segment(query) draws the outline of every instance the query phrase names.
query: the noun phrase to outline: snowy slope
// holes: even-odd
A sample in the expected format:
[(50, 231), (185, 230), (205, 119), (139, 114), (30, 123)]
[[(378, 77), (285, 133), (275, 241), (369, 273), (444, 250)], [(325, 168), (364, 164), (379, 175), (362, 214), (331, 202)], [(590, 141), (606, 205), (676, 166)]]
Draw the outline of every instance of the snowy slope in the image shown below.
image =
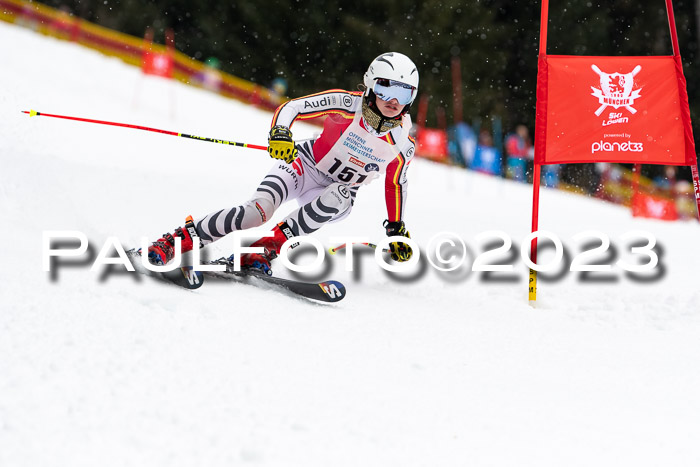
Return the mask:
[[(110, 235), (130, 246), (180, 225), (187, 214), (197, 216), (245, 201), (272, 164), (265, 153), (132, 130), (24, 115), (22, 109), (124, 122), (230, 140), (264, 144), (271, 114), (184, 85), (141, 75), (138, 70), (100, 54), (0, 22), (0, 43), (19, 46), (1, 48), (0, 138), (0, 212), (3, 222), (0, 281), (0, 466), (189, 466), (193, 465), (336, 466), (482, 466), (698, 465), (700, 420), (700, 294), (697, 290), (700, 228), (697, 222), (667, 223), (632, 218), (625, 208), (547, 189), (542, 192), (540, 228), (555, 232), (575, 255), (574, 234), (593, 228), (607, 234), (624, 258), (620, 235), (637, 229), (653, 233), (660, 244), (662, 275), (648, 282), (636, 281), (614, 268), (612, 280), (583, 282), (573, 273), (539, 285), (538, 308), (528, 307), (526, 267), (517, 259), (513, 281), (487, 281), (467, 269), (440, 275), (424, 261), (422, 272), (403, 281), (385, 274), (367, 253), (361, 255), (359, 272), (345, 272), (342, 255), (333, 259), (324, 275), (347, 283), (349, 296), (335, 306), (321, 306), (276, 292), (234, 283), (209, 283), (194, 293), (127, 273), (91, 272), (89, 263), (60, 267), (54, 276), (42, 270), (42, 231), (78, 230), (86, 233), (95, 254)], [(475, 236), (490, 230), (504, 231), (517, 247), (529, 232), (531, 188), (417, 160), (411, 170), (407, 226), (423, 249), (436, 232), (455, 232), (469, 244), (471, 262), (481, 246)], [(374, 241), (381, 239), (385, 215), (381, 182), (362, 189), (350, 220), (320, 230), (316, 236), (326, 247), (334, 235), (364, 235)], [(311, 136), (317, 128), (297, 124), (295, 137)], [(228, 253), (214, 244), (212, 256)]]

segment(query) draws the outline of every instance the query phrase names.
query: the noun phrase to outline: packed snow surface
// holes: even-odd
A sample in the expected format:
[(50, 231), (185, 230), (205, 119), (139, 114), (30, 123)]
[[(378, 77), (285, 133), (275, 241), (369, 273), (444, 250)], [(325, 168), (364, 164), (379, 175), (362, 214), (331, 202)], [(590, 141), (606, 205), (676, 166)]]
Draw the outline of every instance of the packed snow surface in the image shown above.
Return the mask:
[[(128, 249), (183, 224), (186, 215), (199, 216), (244, 202), (273, 164), (266, 153), (140, 131), (22, 114), (28, 110), (129, 123), (197, 135), (265, 145), (271, 114), (184, 84), (146, 76), (119, 60), (0, 22), (2, 53), (0, 209), (2, 226), (0, 286), (0, 465), (5, 466), (384, 466), (700, 466), (700, 291), (700, 226), (696, 221), (671, 223), (633, 218), (626, 208), (554, 190), (542, 190), (539, 227), (562, 239), (569, 262), (593, 236), (575, 241), (575, 234), (594, 229), (610, 237), (611, 249), (584, 262), (613, 264), (611, 272), (582, 275), (560, 268), (539, 280), (537, 307), (527, 305), (527, 268), (520, 256), (520, 245), (530, 232), (531, 187), (418, 160), (412, 162), (406, 224), (423, 251), (417, 272), (391, 275), (376, 265), (372, 252), (357, 246), (355, 271), (345, 271), (345, 255), (328, 256), (314, 280), (335, 279), (347, 284), (348, 296), (336, 305), (319, 305), (281, 292), (230, 281), (210, 281), (197, 291), (186, 290), (117, 268), (90, 270), (96, 255), (112, 236)], [(361, 189), (351, 217), (313, 235), (327, 248), (336, 245), (331, 238), (346, 235), (381, 241), (386, 212), (381, 181)], [(49, 273), (42, 269), (43, 236), (49, 231), (81, 231), (89, 238), (90, 250), (81, 257), (60, 260)], [(430, 238), (449, 231), (465, 241), (468, 251), (465, 267), (441, 274), (426, 261)], [(655, 236), (660, 264), (649, 274), (627, 274), (614, 262), (647, 263), (644, 254), (633, 254), (623, 235), (638, 230)], [(514, 264), (513, 272), (487, 274), (470, 271), (476, 255), (503, 242), (488, 231), (500, 231), (513, 240), (512, 252), (488, 258), (490, 264)], [(298, 123), (293, 129), (296, 138), (311, 137), (319, 128)], [(205, 249), (211, 258), (231, 253), (217, 243)], [(543, 242), (542, 263), (554, 259), (554, 249)], [(273, 263), (276, 274), (289, 277), (291, 272)], [(282, 206), (275, 220), (297, 205)], [(304, 252), (299, 263), (314, 259)]]

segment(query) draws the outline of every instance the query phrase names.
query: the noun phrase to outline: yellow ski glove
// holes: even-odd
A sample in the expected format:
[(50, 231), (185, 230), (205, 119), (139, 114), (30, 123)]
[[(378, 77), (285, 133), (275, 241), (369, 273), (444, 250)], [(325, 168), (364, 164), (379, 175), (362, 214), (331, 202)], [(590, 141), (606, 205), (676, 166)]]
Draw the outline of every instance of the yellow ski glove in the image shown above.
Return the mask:
[(282, 160), (288, 163), (293, 162), (297, 155), (297, 150), (294, 143), (290, 129), (286, 127), (277, 125), (271, 128), (268, 140), (268, 152), (272, 158)]
[[(401, 262), (409, 261), (412, 256), (412, 249), (408, 244), (396, 241), (389, 244), (391, 255), (391, 257), (394, 261)], [(383, 225), (386, 230), (387, 236), (402, 236), (410, 238), (410, 234), (406, 229), (403, 221), (395, 222), (390, 222), (386, 219)]]

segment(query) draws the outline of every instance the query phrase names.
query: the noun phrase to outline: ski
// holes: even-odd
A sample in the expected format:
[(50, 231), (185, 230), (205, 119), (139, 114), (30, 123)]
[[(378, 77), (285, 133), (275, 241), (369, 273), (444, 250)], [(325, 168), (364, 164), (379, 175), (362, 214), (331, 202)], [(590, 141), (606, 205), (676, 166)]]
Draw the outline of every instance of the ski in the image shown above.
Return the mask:
[(222, 265), (226, 266), (226, 270), (221, 272), (206, 272), (207, 275), (229, 279), (232, 277), (242, 278), (254, 278), (265, 284), (271, 285), (287, 291), (295, 295), (322, 302), (333, 303), (342, 300), (346, 294), (346, 288), (342, 283), (332, 280), (317, 283), (313, 282), (305, 282), (275, 277), (268, 275), (257, 269), (243, 269), (240, 271), (234, 271), (234, 263), (231, 259), (221, 258), (215, 261), (211, 261), (207, 264), (216, 265)]
[[(244, 269), (240, 271), (234, 271), (234, 262), (230, 259), (222, 258), (206, 263), (212, 265), (224, 265), (227, 269), (221, 272), (195, 271), (192, 266), (184, 266), (165, 273), (150, 271), (143, 267), (141, 253), (136, 248), (126, 251), (127, 256), (137, 272), (160, 279), (190, 290), (196, 289), (203, 286), (205, 275), (228, 279), (234, 277), (240, 279), (253, 278), (265, 284), (282, 289), (294, 295), (321, 302), (332, 303), (342, 300), (346, 294), (346, 288), (342, 283), (332, 280), (320, 282), (305, 282), (275, 277), (268, 275), (257, 269)], [(255, 282), (246, 282), (252, 284)]]
[(126, 252), (128, 258), (134, 267), (136, 271), (142, 274), (158, 278), (165, 281), (169, 282), (190, 290), (196, 289), (202, 286), (204, 282), (204, 276), (201, 271), (195, 271), (192, 266), (185, 266), (177, 268), (167, 272), (157, 272), (151, 271), (145, 268), (142, 263), (142, 257), (140, 251), (136, 249), (131, 249)]

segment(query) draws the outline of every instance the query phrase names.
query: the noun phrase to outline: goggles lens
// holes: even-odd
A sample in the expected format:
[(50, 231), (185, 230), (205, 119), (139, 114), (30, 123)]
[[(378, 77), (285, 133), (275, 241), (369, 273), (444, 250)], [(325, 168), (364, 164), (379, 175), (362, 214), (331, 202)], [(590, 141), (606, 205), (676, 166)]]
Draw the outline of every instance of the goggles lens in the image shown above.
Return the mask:
[(400, 105), (406, 105), (410, 103), (416, 91), (416, 88), (407, 84), (397, 81), (385, 79), (377, 79), (373, 91), (377, 97), (385, 101), (389, 101), (396, 98)]

